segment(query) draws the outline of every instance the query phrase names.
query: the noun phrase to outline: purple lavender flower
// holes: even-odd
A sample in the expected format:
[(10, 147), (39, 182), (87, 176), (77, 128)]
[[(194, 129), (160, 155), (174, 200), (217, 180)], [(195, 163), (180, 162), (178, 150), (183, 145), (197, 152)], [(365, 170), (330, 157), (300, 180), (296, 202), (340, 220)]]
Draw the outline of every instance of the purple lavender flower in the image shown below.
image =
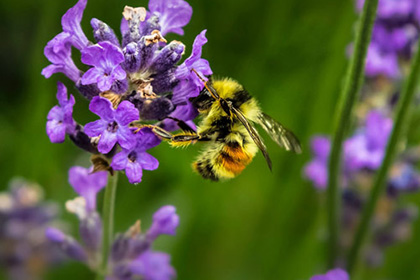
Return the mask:
[(93, 167), (87, 169), (79, 166), (75, 166), (69, 169), (69, 183), (77, 193), (81, 196), (85, 198), (88, 211), (94, 211), (96, 208), (96, 196), (98, 192), (106, 186), (107, 182), (107, 172), (101, 171), (93, 173)]
[(52, 64), (43, 69), (42, 74), (48, 79), (53, 73), (62, 72), (75, 82), (77, 82), (80, 77), (80, 70), (75, 65), (71, 57), (71, 45), (81, 50), (87, 46), (88, 46), (89, 42), (82, 30), (80, 25), (84, 10), (88, 0), (79, 0), (74, 7), (70, 8), (63, 16), (61, 20), (63, 31), (52, 39), (47, 45), (44, 50), (44, 54)]
[(73, 107), (75, 103), (75, 99), (71, 94), (68, 99), (66, 86), (58, 81), (57, 86), (58, 89), (57, 94), (57, 99), (59, 103), (59, 106), (54, 106), (49, 112), (47, 118), (48, 119), (46, 127), (47, 134), (51, 142), (56, 143), (60, 143), (64, 141), (66, 134), (73, 134), (76, 128), (76, 124), (72, 117)]
[(85, 126), (85, 133), (91, 137), (100, 136), (98, 144), (98, 150), (102, 153), (109, 153), (117, 142), (125, 149), (130, 149), (137, 144), (136, 143), (135, 135), (128, 126), (131, 122), (139, 119), (139, 113), (132, 103), (125, 101), (121, 102), (116, 110), (114, 110), (110, 101), (101, 97), (94, 97), (89, 105), (89, 109), (94, 113), (101, 117), (101, 119), (87, 124)]
[(174, 0), (170, 1), (160, 0), (150, 0), (148, 5), (150, 12), (158, 17), (162, 35), (164, 36), (168, 33), (175, 33), (181, 35), (185, 34), (182, 28), (183, 27), (188, 24), (191, 18), (192, 14), (192, 7), (186, 2), (182, 0)]
[(205, 36), (207, 30), (203, 30), (199, 35), (197, 35), (194, 41), (191, 55), (177, 68), (175, 75), (180, 82), (174, 90), (174, 96), (172, 100), (174, 104), (179, 104), (183, 102), (186, 102), (188, 98), (195, 97), (200, 93), (204, 86), (202, 82), (192, 70), (195, 69), (203, 78), (207, 78), (204, 76), (212, 75), (212, 70), (210, 69), (208, 61), (202, 58), (202, 48), (205, 43), (207, 43), (207, 39)]
[(63, 31), (71, 36), (72, 45), (80, 50), (84, 48), (89, 45), (89, 42), (81, 28), (81, 22), (84, 10), (86, 8), (87, 0), (79, 0), (74, 7), (70, 8), (63, 16), (61, 22)]
[(166, 253), (150, 251), (147, 251), (142, 254), (130, 264), (130, 269), (133, 274), (136, 275), (142, 276), (142, 279), (149, 280), (169, 280), (175, 278), (176, 274), (175, 270), (170, 264), (170, 256)]
[[(45, 272), (55, 264), (63, 260), (63, 256), (53, 248), (45, 237), (44, 233), (47, 227), (54, 223), (58, 222), (57, 218), (58, 210), (57, 205), (43, 201), (43, 195), (41, 187), (37, 184), (28, 182), (22, 179), (15, 179), (10, 182), (8, 191), (0, 192), (0, 269), (3, 275), (8, 279), (44, 279)], [(34, 264), (36, 264), (36, 268), (34, 271)]]
[(371, 111), (367, 117), (365, 127), (362, 132), (356, 134), (345, 142), (345, 166), (347, 170), (353, 171), (365, 168), (376, 170), (381, 165), (389, 135), (392, 129), (392, 119), (386, 117), (381, 113), (377, 111)]
[[(380, 0), (378, 4), (377, 14), (380, 19), (388, 19), (395, 18), (399, 19), (408, 17), (414, 10), (415, 0)], [(362, 10), (365, 0), (357, 0), (357, 8), (360, 12)]]
[(323, 275), (316, 275), (310, 278), (310, 280), (348, 280), (350, 279), (348, 273), (342, 269), (338, 268), (330, 270), (325, 274)]
[(82, 85), (96, 84), (101, 91), (106, 91), (110, 89), (114, 82), (119, 81), (123, 81), (126, 77), (126, 73), (120, 65), (124, 60), (124, 55), (118, 47), (107, 41), (104, 41), (92, 46), (90, 46), (82, 50), (82, 57), (81, 59), (83, 63), (94, 67), (90, 69), (82, 76), (81, 81)]
[(398, 63), (398, 58), (396, 54), (391, 52), (387, 53), (380, 50), (377, 44), (371, 43), (369, 46), (367, 55), (365, 72), (368, 77), (374, 77), (379, 75), (383, 75), (392, 78), (396, 78), (400, 76), (399, 66)]
[(44, 78), (50, 78), (52, 74), (60, 72), (63, 73), (74, 82), (76, 82), (80, 79), (81, 75), (81, 71), (77, 68), (73, 61), (71, 57), (71, 36), (67, 33), (63, 32), (54, 37), (51, 41), (49, 41), (44, 49), (44, 54), (47, 58), (52, 64), (44, 68), (41, 73), (46, 77)]
[(135, 184), (141, 182), (142, 174), (142, 169), (149, 170), (154, 170), (158, 168), (159, 162), (152, 156), (145, 151), (159, 144), (160, 140), (148, 129), (143, 129), (136, 134), (136, 139), (137, 145), (130, 149), (124, 149), (120, 152), (114, 156), (112, 161), (111, 166), (114, 170), (125, 170), (128, 179), (130, 183)]
[(325, 189), (327, 184), (328, 176), (328, 172), (327, 167), (330, 150), (330, 141), (327, 137), (323, 136), (317, 136), (312, 139), (311, 144), (311, 148), (314, 155), (314, 159), (309, 163), (305, 166), (304, 173), (306, 177), (313, 182), (316, 188), (321, 189)]
[(176, 210), (174, 206), (169, 205), (161, 208), (153, 215), (153, 223), (151, 227), (148, 232), (148, 236), (153, 239), (156, 239), (160, 235), (164, 234), (171, 235), (175, 235), (175, 230), (179, 224), (179, 217), (176, 213)]
[(81, 245), (75, 240), (71, 237), (66, 235), (60, 230), (56, 228), (48, 227), (45, 232), (46, 238), (53, 244), (57, 245), (66, 255), (72, 259), (83, 262), (87, 261), (87, 255), (85, 251)]
[[(145, 8), (125, 6), (121, 26), (122, 39), (120, 43), (112, 28), (105, 23), (95, 18), (91, 20), (95, 42), (89, 42), (82, 30), (80, 25), (87, 0), (79, 0), (75, 6), (68, 10), (62, 19), (63, 31), (50, 41), (45, 49), (45, 54), (52, 64), (42, 70), (43, 75), (48, 77), (57, 72), (63, 72), (72, 80), (81, 94), (91, 101), (89, 108), (102, 119), (84, 125), (74, 122), (74, 131), (69, 137), (78, 146), (89, 152), (107, 154), (116, 170), (125, 170), (130, 182), (140, 182), (143, 169), (156, 169), (158, 162), (146, 152), (147, 148), (141, 147), (136, 142), (139, 135), (135, 135), (135, 128), (128, 127), (133, 120), (146, 121), (155, 121), (153, 124), (173, 130), (179, 128), (173, 119), (180, 119), (195, 129), (193, 119), (199, 114), (188, 98), (197, 96), (203, 87), (203, 83), (191, 69), (195, 69), (205, 80), (212, 73), (208, 61), (202, 58), (202, 47), (207, 41), (204, 30), (195, 39), (190, 57), (180, 64), (186, 46), (178, 41), (168, 42), (163, 36), (169, 32), (183, 34), (183, 27), (191, 20), (192, 8), (188, 3), (182, 0), (150, 0), (148, 12)], [(92, 67), (85, 72), (80, 71), (75, 65), (72, 59), (72, 46), (81, 51), (81, 62)], [(117, 158), (111, 159), (114, 153), (110, 153), (117, 142), (122, 149)], [(152, 146), (157, 145), (160, 141), (156, 140)], [(63, 141), (62, 131), (59, 140)]]

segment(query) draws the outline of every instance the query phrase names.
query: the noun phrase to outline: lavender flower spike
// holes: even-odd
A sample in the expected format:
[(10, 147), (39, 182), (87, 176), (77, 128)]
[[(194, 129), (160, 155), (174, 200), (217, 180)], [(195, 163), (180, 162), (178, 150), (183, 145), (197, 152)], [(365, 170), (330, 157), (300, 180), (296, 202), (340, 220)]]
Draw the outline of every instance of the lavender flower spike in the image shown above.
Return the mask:
[(58, 229), (51, 227), (47, 228), (45, 233), (48, 240), (54, 244), (60, 247), (61, 250), (68, 256), (73, 259), (83, 262), (87, 260), (87, 256), (82, 246), (75, 240), (71, 237), (66, 235)]
[(94, 211), (96, 208), (96, 196), (98, 192), (106, 186), (107, 180), (107, 171), (101, 171), (93, 173), (93, 167), (87, 169), (79, 166), (75, 166), (69, 169), (69, 183), (77, 193), (85, 198), (86, 202), (86, 207), (88, 211)]
[(110, 89), (114, 82), (119, 81), (123, 81), (126, 77), (126, 73), (120, 65), (124, 60), (124, 55), (120, 48), (107, 41), (103, 41), (95, 45), (86, 48), (82, 50), (82, 55), (81, 59), (83, 63), (94, 67), (90, 69), (82, 76), (81, 81), (82, 85), (97, 84), (100, 91), (106, 91)]
[(64, 141), (66, 134), (73, 134), (76, 128), (76, 124), (72, 117), (73, 107), (75, 103), (74, 97), (71, 94), (69, 99), (67, 96), (67, 90), (63, 83), (58, 82), (57, 85), (58, 90), (57, 93), (57, 97), (59, 104), (58, 106), (54, 106), (49, 112), (47, 118), (48, 119), (46, 127), (47, 134), (50, 139), (51, 143), (60, 143)]
[(350, 279), (348, 273), (345, 271), (339, 268), (334, 269), (330, 270), (325, 274), (323, 275), (316, 275), (310, 278), (310, 280), (348, 280)]
[(176, 213), (176, 209), (174, 206), (168, 205), (162, 207), (156, 212), (154, 213), (153, 218), (153, 223), (148, 232), (148, 236), (152, 239), (156, 239), (160, 235), (164, 234), (171, 235), (175, 235), (175, 231), (179, 224), (179, 217)]
[(157, 145), (161, 142), (149, 129), (144, 129), (136, 134), (137, 141), (137, 145), (131, 149), (124, 149), (119, 153), (115, 155), (111, 163), (111, 167), (116, 170), (125, 170), (127, 176), (130, 183), (135, 184), (141, 182), (142, 174), (142, 169), (149, 170), (154, 170), (158, 168), (159, 162), (152, 156), (145, 151)]
[(125, 149), (132, 149), (136, 144), (136, 138), (135, 136), (128, 126), (131, 122), (139, 119), (139, 113), (133, 104), (127, 101), (121, 102), (116, 110), (114, 110), (110, 101), (102, 97), (96, 96), (92, 100), (88, 108), (94, 113), (101, 117), (101, 119), (87, 124), (85, 126), (85, 132), (88, 136), (93, 137), (100, 136), (98, 147), (99, 152), (104, 153), (109, 153), (117, 142)]
[(151, 13), (156, 14), (159, 18), (159, 24), (161, 27), (161, 32), (164, 37), (168, 33), (175, 33), (181, 35), (185, 34), (182, 28), (189, 23), (192, 15), (192, 7), (186, 2), (182, 0), (150, 0), (148, 7)]

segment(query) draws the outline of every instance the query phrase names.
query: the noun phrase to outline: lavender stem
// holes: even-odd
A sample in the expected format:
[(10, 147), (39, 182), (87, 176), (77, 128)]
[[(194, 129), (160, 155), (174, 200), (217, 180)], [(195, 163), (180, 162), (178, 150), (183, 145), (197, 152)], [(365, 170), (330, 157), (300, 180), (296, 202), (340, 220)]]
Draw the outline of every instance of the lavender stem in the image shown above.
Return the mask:
[(338, 252), (339, 221), (340, 213), (340, 200), (341, 200), (338, 183), (341, 163), (342, 145), (349, 123), (353, 108), (358, 96), (359, 91), (363, 81), (365, 65), (365, 60), (370, 40), (378, 2), (378, 0), (366, 0), (364, 6), (363, 11), (357, 25), (356, 35), (353, 54), (347, 70), (345, 84), (341, 92), (340, 98), (337, 111), (338, 121), (335, 125), (332, 145), (329, 163), (329, 173), (327, 195), (328, 219), (329, 236), (328, 261), (329, 267), (333, 269)]
[(393, 161), (399, 141), (404, 132), (404, 129), (410, 118), (411, 104), (412, 104), (416, 86), (417, 86), (420, 75), (420, 48), (418, 45), (416, 54), (412, 63), (410, 74), (402, 92), (398, 105), (395, 122), (387, 147), (385, 156), (380, 169), (376, 177), (372, 190), (362, 213), (362, 217), (351, 248), (348, 258), (348, 272), (350, 273), (354, 270), (361, 247), (368, 231), (373, 214), (379, 197), (383, 192), (386, 185), (386, 182), (389, 169)]
[(105, 190), (105, 194), (103, 204), (102, 214), (103, 224), (103, 233), (102, 254), (102, 258), (100, 268), (97, 275), (97, 279), (105, 279), (107, 272), (108, 257), (109, 253), (110, 246), (112, 242), (113, 237), (114, 217), (114, 213), (116, 193), (117, 186), (118, 180), (118, 173), (120, 172), (115, 172), (114, 175), (108, 175), (108, 183)]

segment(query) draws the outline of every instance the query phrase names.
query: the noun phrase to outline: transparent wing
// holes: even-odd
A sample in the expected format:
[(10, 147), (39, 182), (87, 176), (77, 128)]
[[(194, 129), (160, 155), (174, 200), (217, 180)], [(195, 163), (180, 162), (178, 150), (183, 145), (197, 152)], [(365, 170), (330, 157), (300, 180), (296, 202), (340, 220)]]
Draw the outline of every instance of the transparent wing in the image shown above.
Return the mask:
[(299, 140), (297, 138), (292, 132), (288, 130), (284, 127), (278, 122), (268, 115), (262, 112), (258, 117), (259, 123), (263, 128), (269, 135), (279, 146), (284, 147), (288, 151), (292, 151), (299, 154), (302, 152)]
[(270, 170), (272, 170), (272, 163), (267, 151), (265, 144), (264, 144), (262, 139), (255, 128), (252, 125), (243, 114), (242, 112), (231, 105), (230, 104), (230, 109), (231, 111), (239, 120), (244, 126), (247, 130), (250, 135), (257, 146), (261, 151), (267, 163)]

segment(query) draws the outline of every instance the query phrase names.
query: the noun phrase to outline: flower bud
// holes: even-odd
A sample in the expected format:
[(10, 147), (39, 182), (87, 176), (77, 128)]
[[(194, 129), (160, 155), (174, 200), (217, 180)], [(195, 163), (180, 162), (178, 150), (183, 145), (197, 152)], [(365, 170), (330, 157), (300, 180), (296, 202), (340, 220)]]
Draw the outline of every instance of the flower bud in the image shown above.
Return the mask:
[(92, 18), (91, 23), (91, 25), (93, 29), (93, 35), (96, 41), (97, 42), (108, 41), (118, 46), (119, 42), (113, 30), (105, 23), (95, 18)]

